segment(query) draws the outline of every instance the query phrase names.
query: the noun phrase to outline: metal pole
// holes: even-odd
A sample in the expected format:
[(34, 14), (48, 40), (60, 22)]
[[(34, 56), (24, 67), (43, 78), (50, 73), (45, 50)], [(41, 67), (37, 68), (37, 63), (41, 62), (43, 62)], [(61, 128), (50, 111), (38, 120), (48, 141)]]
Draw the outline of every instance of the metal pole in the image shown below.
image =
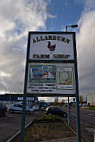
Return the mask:
[(11, 91), (10, 92), (10, 104), (12, 102)]
[[(81, 134), (80, 121), (80, 114), (79, 101), (79, 91), (78, 78), (77, 64), (77, 56), (76, 47), (76, 43), (73, 44), (75, 44), (75, 48), (74, 52), (75, 56), (75, 63), (74, 64), (75, 68), (75, 72), (76, 84), (76, 100), (77, 114), (77, 133), (78, 135), (77, 134), (78, 138), (78, 142), (81, 142)], [(74, 37), (75, 38), (75, 34)], [(74, 40), (75, 43), (75, 39)]]
[(78, 93), (76, 95), (78, 96), (76, 98), (77, 102), (76, 100), (77, 110), (77, 128), (78, 138), (78, 142), (81, 142), (81, 133), (80, 120), (80, 114), (79, 101)]
[(66, 33), (67, 31), (67, 27), (69, 26), (66, 26)]
[[(23, 142), (24, 140), (24, 136), (25, 122), (25, 115), (26, 101), (26, 96), (27, 84), (27, 80), (28, 68), (28, 64), (29, 52), (29, 48), (28, 47), (30, 46), (27, 46), (27, 50), (26, 63), (25, 74), (24, 87), (23, 101), (23, 105), (22, 116), (21, 127), (21, 131), (20, 142)], [(28, 45), (29, 43), (29, 34), (28, 36)]]
[(66, 25), (66, 33), (67, 31), (68, 26), (69, 27), (74, 28), (78, 27), (77, 23), (76, 25)]
[(70, 109), (69, 100), (69, 96), (68, 98), (68, 125), (70, 125)]
[(11, 97), (11, 93), (10, 95), (10, 104), (12, 100)]
[(20, 142), (23, 142), (24, 140), (24, 135), (25, 123), (25, 113), (26, 101), (25, 102), (26, 98), (26, 94), (24, 94), (23, 101), (23, 105), (22, 116), (21, 127), (21, 131)]

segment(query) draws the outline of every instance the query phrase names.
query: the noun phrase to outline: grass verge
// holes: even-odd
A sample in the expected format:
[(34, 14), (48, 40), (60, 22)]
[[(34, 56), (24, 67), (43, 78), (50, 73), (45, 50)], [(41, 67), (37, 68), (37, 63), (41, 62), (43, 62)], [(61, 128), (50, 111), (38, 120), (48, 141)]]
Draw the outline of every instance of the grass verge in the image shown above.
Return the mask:
[[(46, 140), (50, 141), (52, 139), (65, 138), (72, 137), (76, 136), (74, 132), (72, 132), (72, 131), (61, 118), (53, 115), (48, 116), (46, 115), (45, 115), (39, 119), (35, 119), (31, 125), (27, 128), (26, 127), (24, 138), (24, 142), (39, 142), (41, 141), (45, 142)], [(12, 142), (19, 142), (20, 139), (19, 136)]]
[(95, 110), (95, 106), (90, 106), (89, 109), (91, 110)]

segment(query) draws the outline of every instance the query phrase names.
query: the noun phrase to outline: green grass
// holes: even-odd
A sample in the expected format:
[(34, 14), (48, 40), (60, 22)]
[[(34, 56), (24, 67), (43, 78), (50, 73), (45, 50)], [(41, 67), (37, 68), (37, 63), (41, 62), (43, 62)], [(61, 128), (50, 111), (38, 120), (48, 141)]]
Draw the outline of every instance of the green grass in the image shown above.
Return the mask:
[(95, 110), (95, 106), (90, 106), (89, 109), (91, 110)]
[(52, 115), (44, 115), (40, 118), (38, 119), (34, 119), (39, 121), (43, 120), (42, 121), (46, 120), (47, 121), (52, 120), (53, 121), (60, 120), (62, 119), (58, 116)]

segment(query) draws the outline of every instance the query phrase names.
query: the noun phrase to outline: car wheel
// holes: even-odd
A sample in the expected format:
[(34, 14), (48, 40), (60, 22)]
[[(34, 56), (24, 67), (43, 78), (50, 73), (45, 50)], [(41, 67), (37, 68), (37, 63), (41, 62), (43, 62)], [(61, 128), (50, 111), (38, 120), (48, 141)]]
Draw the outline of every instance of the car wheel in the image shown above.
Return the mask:
[(10, 109), (9, 112), (12, 113), (15, 111), (12, 109)]

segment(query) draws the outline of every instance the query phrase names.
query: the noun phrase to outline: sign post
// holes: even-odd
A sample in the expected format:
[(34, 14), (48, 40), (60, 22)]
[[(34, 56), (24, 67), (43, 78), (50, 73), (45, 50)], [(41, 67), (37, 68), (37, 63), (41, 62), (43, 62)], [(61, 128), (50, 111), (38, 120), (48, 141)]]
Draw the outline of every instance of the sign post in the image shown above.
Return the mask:
[[(23, 106), (22, 125), (22, 133), (23, 131), (24, 127), (25, 115), (25, 102), (26, 94), (28, 97), (28, 95), (40, 97), (42, 96), (45, 97), (49, 96), (50, 97), (77, 97), (77, 102), (78, 100), (78, 81), (77, 66), (77, 62), (75, 38), (75, 33), (73, 32), (29, 32), (28, 43), (27, 56), (26, 67), (25, 76), (24, 95)], [(21, 134), (21, 142), (23, 142), (23, 139), (24, 133)], [(78, 121), (78, 133), (80, 133), (79, 126), (79, 118)], [(77, 110), (79, 110), (78, 107), (78, 101), (77, 104)], [(77, 112), (79, 116), (79, 111), (77, 111)], [(79, 142), (80, 142), (80, 137), (78, 141)]]
[[(79, 100), (79, 90), (78, 77), (77, 64), (77, 56), (76, 45), (75, 48), (74, 52), (75, 58), (75, 69), (76, 83), (76, 100), (77, 114), (77, 130), (78, 142), (81, 142), (81, 134), (80, 121), (80, 113)], [(75, 39), (75, 36), (74, 37)], [(74, 41), (75, 41), (75, 40), (74, 39)], [(76, 43), (75, 42), (75, 44), (76, 44)]]
[(69, 100), (69, 96), (68, 98), (68, 125), (70, 125), (70, 107)]
[[(29, 48), (27, 48), (27, 52), (26, 61), (25, 76), (24, 85), (24, 90), (23, 99), (23, 103), (22, 116), (21, 125), (21, 129), (20, 142), (23, 142), (24, 140), (24, 136), (25, 122), (25, 114), (26, 102), (26, 98), (27, 86), (27, 82), (28, 68), (28, 62), (29, 58), (28, 60), (29, 56)], [(29, 44), (29, 36), (28, 38), (28, 44)], [(28, 46), (29, 46), (29, 45), (28, 45)]]

